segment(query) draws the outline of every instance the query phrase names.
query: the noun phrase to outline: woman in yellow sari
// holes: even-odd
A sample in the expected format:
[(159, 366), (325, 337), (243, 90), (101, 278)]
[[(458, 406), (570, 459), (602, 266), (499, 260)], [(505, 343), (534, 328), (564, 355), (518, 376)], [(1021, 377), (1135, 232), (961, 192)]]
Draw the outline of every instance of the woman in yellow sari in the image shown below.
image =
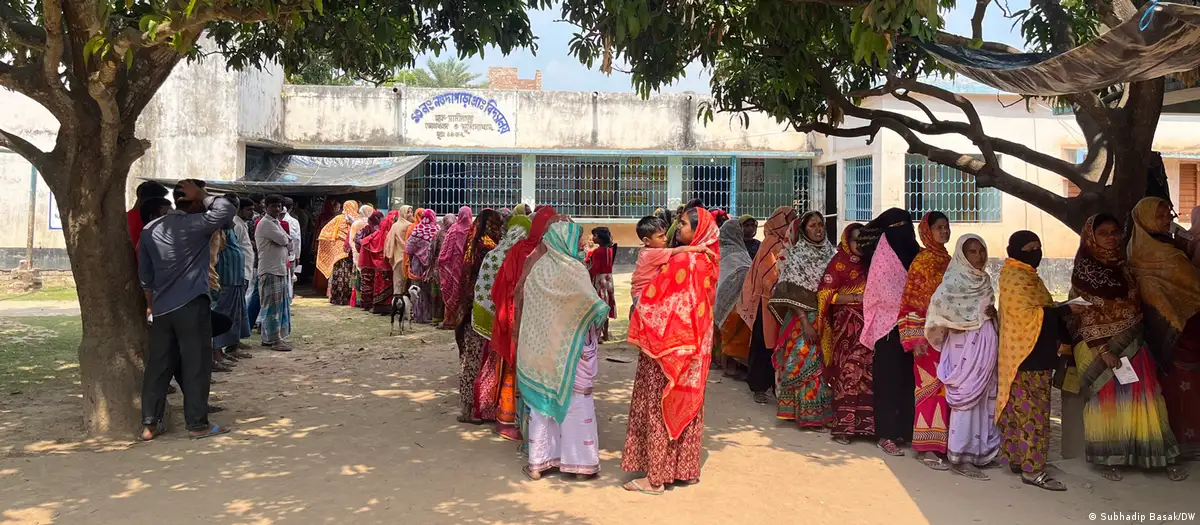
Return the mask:
[(321, 274), (328, 278), (327, 294), (332, 304), (339, 305), (349, 305), (351, 296), (351, 282), (354, 271), (354, 265), (350, 258), (350, 245), (348, 241), (351, 226), (359, 217), (359, 204), (353, 200), (343, 203), (343, 213), (330, 221), (324, 226), (318, 237), (317, 261), (316, 265)]

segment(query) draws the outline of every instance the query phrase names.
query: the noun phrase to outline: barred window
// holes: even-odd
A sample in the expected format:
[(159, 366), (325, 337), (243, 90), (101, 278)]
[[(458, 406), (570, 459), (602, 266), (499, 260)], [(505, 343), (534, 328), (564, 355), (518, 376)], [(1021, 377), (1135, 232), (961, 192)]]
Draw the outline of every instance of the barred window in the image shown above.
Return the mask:
[(905, 196), (906, 208), (915, 221), (930, 211), (941, 211), (953, 222), (1001, 222), (1001, 194), (997, 188), (978, 188), (974, 176), (951, 167), (935, 163), (921, 155), (908, 154), (905, 160)]
[(667, 206), (667, 170), (668, 162), (666, 157), (547, 156), (539, 155), (535, 163), (536, 181), (536, 200), (539, 205), (551, 205), (559, 212), (578, 217), (601, 218), (638, 218), (651, 214), (655, 208)]
[(415, 207), (421, 207), (434, 210), (438, 215), (456, 213), (461, 206), (470, 206), (476, 213), (485, 208), (497, 209), (514, 206), (520, 202), (521, 174), (521, 155), (451, 154), (430, 154), (422, 164), (406, 175), (404, 183), (405, 199)]
[(708, 209), (722, 209), (733, 213), (730, 202), (731, 194), (731, 185), (734, 157), (689, 157), (683, 159), (682, 178), (683, 191), (681, 196), (684, 203), (689, 202), (694, 199), (700, 199)]
[(799, 205), (806, 210), (811, 204), (811, 159), (767, 159), (745, 158), (739, 160), (737, 179), (736, 213), (740, 215), (749, 214), (761, 219), (767, 218), (777, 207)]
[(873, 193), (873, 172), (872, 164), (873, 160), (871, 156), (866, 156), (845, 160), (845, 197), (846, 219), (853, 221), (868, 221), (872, 219), (873, 213), (872, 207)]

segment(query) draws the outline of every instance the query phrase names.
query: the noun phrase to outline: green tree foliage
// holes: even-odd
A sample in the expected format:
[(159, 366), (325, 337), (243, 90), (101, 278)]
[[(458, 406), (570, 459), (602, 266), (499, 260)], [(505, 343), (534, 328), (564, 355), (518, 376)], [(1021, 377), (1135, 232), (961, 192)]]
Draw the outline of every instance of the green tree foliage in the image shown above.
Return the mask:
[(486, 82), (478, 82), (480, 75), (469, 71), (469, 66), (465, 61), (454, 58), (447, 58), (442, 60), (432, 59), (428, 60), (424, 69), (408, 69), (400, 70), (395, 77), (387, 83), (392, 84), (398, 84), (419, 87), (442, 88), (475, 88), (486, 87)]
[[(906, 140), (910, 151), (974, 175), (981, 186), (994, 187), (1028, 201), (1075, 228), (1097, 211), (1126, 212), (1144, 192), (1149, 153), (1162, 102), (1162, 80), (1132, 83), (1095, 93), (1082, 93), (1063, 97), (1060, 104), (1072, 108), (1085, 137), (1089, 156), (1080, 165), (1060, 159), (1061, 152), (1040, 152), (1018, 143), (989, 136), (970, 100), (922, 81), (950, 74), (917, 44), (935, 42), (1017, 54), (1020, 50), (983, 40), (983, 18), (1008, 14), (988, 0), (960, 4), (951, 0), (563, 0), (560, 16), (579, 28), (568, 47), (584, 65), (610, 69), (614, 63), (627, 64), (636, 90), (644, 96), (684, 76), (687, 65), (699, 62), (711, 72), (712, 102), (701, 107), (701, 116), (711, 119), (714, 110), (738, 113), (761, 110), (796, 130), (846, 137), (873, 137), (885, 128)], [(1136, 15), (1136, 7), (1128, 0), (1032, 0), (1028, 9), (1012, 14), (1031, 50), (1061, 53)], [(1079, 197), (1069, 199), (1005, 171), (998, 160), (1006, 154), (1069, 179), (1083, 190)], [(943, 14), (958, 8), (972, 12), (972, 35), (946, 33)], [(978, 151), (954, 151), (928, 144), (926, 136), (957, 135), (968, 139)], [(860, 104), (868, 97), (890, 97), (908, 104), (913, 111), (903, 113)], [(962, 113), (952, 120), (934, 114), (929, 106), (937, 101)]]

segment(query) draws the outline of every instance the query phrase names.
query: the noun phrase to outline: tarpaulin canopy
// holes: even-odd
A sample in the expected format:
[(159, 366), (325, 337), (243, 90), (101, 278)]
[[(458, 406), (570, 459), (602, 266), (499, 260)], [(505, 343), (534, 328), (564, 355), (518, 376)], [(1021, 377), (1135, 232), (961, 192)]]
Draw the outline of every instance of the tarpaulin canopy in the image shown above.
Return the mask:
[(1173, 3), (1160, 2), (1147, 4), (1133, 17), (1092, 41), (1061, 54), (1041, 53), (1027, 53), (1015, 54), (932, 43), (921, 43), (941, 63), (960, 74), (1002, 91), (1025, 95), (1052, 96), (1093, 91), (1124, 82), (1149, 80), (1194, 69), (1200, 64), (1200, 7)]
[[(204, 179), (207, 188), (218, 192), (255, 193), (272, 193), (296, 195), (337, 195), (373, 191), (403, 177), (425, 160), (426, 155), (414, 155), (398, 157), (327, 157), (281, 154), (247, 155), (246, 178), (232, 181)], [(173, 186), (178, 179), (142, 178)]]

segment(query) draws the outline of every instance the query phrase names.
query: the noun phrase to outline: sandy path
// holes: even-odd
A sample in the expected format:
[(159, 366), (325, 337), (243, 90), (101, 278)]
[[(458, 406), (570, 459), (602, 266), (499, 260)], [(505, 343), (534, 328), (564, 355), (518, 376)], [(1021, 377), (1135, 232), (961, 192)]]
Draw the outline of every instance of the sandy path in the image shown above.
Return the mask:
[[(1087, 522), (1089, 512), (1130, 511), (1196, 511), (1200, 474), (1185, 483), (1170, 483), (1161, 475), (1130, 474), (1122, 484), (1107, 483), (1076, 461), (1063, 466), (1068, 493), (1052, 493), (1021, 485), (1017, 477), (993, 469), (993, 481), (983, 483), (929, 470), (909, 458), (883, 458), (870, 442), (855, 442), (847, 448), (775, 420), (771, 408), (753, 405), (743, 383), (712, 379), (706, 405), (706, 452), (702, 483), (655, 497), (623, 492), (618, 485), (629, 477), (618, 469), (634, 363), (602, 361), (596, 396), (603, 460), (601, 478), (590, 482), (563, 481), (554, 476), (535, 483), (524, 478), (515, 444), (497, 439), (488, 428), (457, 424), (457, 357), (451, 333), (422, 327), (410, 335), (390, 337), (385, 319), (304, 299), (296, 314), (298, 351), (283, 355), (259, 351), (213, 390), (230, 410), (212, 419), (237, 427), (232, 435), (201, 441), (186, 440), (179, 429), (155, 442), (108, 452), (76, 451), (98, 446), (75, 443), (68, 434), (53, 442), (17, 444), (0, 463), (0, 519), (0, 524), (191, 523), (297, 524), (318, 523), (547, 523), (625, 524), (630, 523), (1004, 523)], [(21, 417), (30, 429), (14, 433), (22, 437), (37, 428), (37, 418), (10, 406), (0, 411), (0, 420)], [(602, 356), (633, 361), (637, 353), (626, 345), (605, 345)], [(336, 343), (331, 333), (349, 334)]]

